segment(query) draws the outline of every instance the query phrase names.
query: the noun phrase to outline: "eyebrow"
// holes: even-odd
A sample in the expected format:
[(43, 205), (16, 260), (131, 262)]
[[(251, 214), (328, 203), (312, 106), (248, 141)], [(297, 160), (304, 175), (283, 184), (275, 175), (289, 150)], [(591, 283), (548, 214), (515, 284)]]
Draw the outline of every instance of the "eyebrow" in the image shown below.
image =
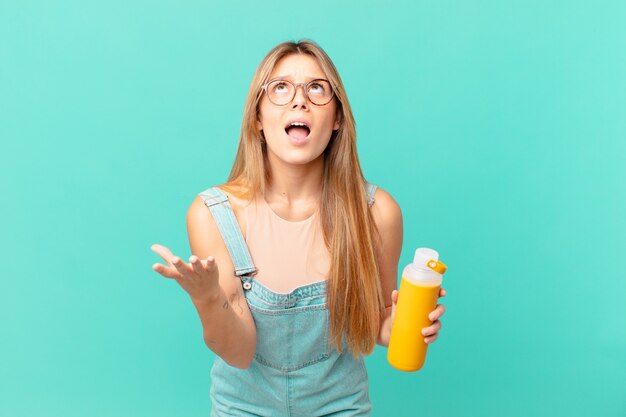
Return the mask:
[[(289, 75), (284, 75), (286, 76), (281, 76), (275, 77), (270, 79), (270, 81), (279, 80), (286, 80), (292, 78), (294, 78), (293, 77)], [(330, 81), (323, 77), (308, 77), (306, 81), (307, 82), (309, 82), (315, 80), (321, 80)]]

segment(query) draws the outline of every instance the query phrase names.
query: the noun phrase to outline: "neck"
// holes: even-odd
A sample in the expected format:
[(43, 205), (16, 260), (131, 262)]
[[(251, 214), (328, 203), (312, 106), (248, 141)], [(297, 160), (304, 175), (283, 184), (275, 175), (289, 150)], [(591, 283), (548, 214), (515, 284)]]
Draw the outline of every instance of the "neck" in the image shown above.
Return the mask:
[(277, 200), (287, 203), (296, 202), (313, 201), (318, 202), (321, 194), (322, 183), (324, 167), (324, 158), (322, 154), (317, 159), (307, 164), (297, 165), (284, 163), (273, 158), (268, 158), (270, 173), (270, 179), (265, 192), (265, 197), (268, 202)]

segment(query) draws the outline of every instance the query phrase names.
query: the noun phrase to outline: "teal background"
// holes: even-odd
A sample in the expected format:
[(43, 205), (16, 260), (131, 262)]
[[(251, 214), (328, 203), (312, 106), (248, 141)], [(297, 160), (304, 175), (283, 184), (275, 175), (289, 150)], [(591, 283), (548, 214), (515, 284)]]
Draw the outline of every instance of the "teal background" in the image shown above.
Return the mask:
[(198, 191), (225, 181), (234, 157), (246, 91), (256, 66), (273, 45), (285, 40), (312, 38), (328, 51), (342, 75), (357, 121), (359, 152), (366, 177), (391, 192), (403, 209), (406, 232), (400, 267), (409, 262), (416, 246), (436, 247), (450, 268), (444, 279), (446, 312), (439, 340), (430, 348), (426, 368), (408, 375), (390, 368), (380, 347), (367, 360), (375, 416), (626, 416), (626, 283), (622, 265), (626, 243), (626, 166), (626, 3), (618, 1), (317, 2), (313, 3), (257, 2), (42, 1), (18, 2), (0, 1), (0, 228), (0, 250), (4, 259), (0, 278), (0, 416), (206, 416), (209, 412), (209, 371), (214, 356), (203, 344), (199, 319), (184, 290), (150, 270), (159, 258), (148, 249), (152, 243), (163, 243), (185, 258), (190, 256), (185, 227), (185, 212)]

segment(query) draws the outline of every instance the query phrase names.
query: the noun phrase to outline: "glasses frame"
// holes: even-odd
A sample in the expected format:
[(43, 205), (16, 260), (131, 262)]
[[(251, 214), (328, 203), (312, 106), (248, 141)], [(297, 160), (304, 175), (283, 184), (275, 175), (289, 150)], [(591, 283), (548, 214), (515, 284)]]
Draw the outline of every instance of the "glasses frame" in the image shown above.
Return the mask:
[[(307, 100), (312, 104), (316, 106), (324, 106), (331, 102), (335, 96), (334, 88), (329, 80), (323, 79), (315, 79), (310, 81), (306, 83), (294, 83), (288, 80), (282, 79), (274, 79), (269, 81), (261, 86), (261, 90), (264, 91), (267, 96), (269, 101), (273, 104), (277, 106), (285, 106), (291, 103), (295, 97), (297, 92), (298, 87), (302, 86), (304, 94)], [(273, 102), (267, 90), (269, 85), (270, 84), (277, 81), (288, 83), (294, 86), (292, 97), (284, 104), (278, 104)], [(331, 91), (331, 95), (327, 103), (322, 104), (318, 104), (312, 101), (307, 92), (307, 87), (312, 83), (318, 82), (323, 81), (328, 83), (330, 87)]]

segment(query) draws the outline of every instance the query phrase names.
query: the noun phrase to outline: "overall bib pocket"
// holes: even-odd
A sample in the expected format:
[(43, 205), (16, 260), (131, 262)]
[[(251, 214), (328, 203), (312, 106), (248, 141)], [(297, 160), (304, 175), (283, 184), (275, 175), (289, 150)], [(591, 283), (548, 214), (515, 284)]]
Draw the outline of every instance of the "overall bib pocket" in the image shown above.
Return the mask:
[(328, 343), (328, 311), (325, 304), (312, 305), (297, 307), (274, 309), (262, 308), (252, 303), (248, 303), (256, 325), (257, 335), (256, 360), (262, 364), (283, 371), (291, 371), (302, 368), (327, 359), (331, 353)]

